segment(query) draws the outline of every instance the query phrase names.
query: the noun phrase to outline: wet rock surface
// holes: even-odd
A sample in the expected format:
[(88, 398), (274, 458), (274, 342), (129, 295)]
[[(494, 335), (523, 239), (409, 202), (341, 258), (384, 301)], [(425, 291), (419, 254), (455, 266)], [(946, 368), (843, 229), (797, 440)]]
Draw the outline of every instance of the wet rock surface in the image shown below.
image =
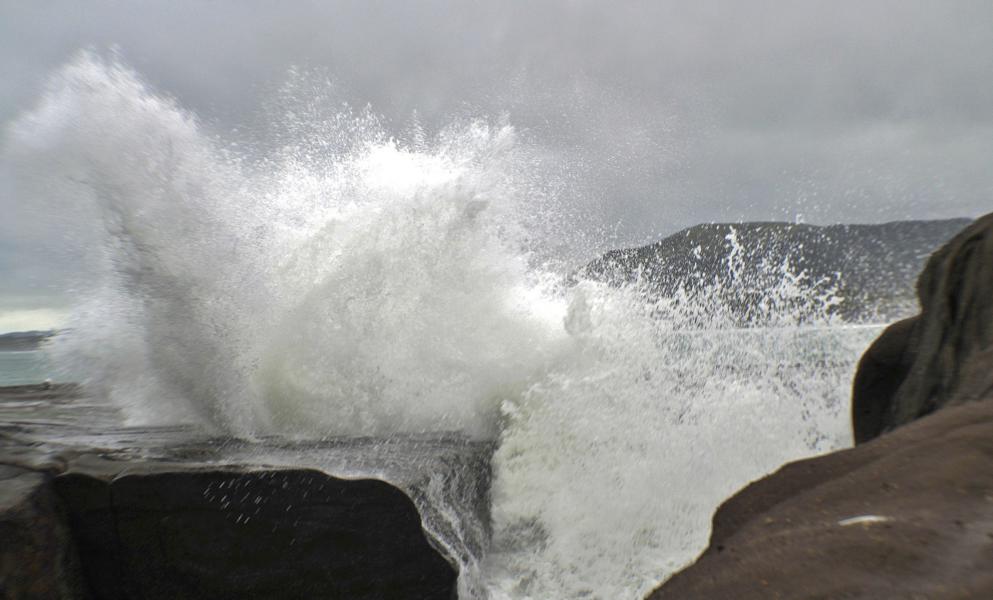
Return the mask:
[(989, 352), (993, 347), (993, 214), (978, 219), (931, 256), (920, 276), (917, 287), (921, 310), (919, 315), (891, 327), (868, 350), (860, 365), (853, 392), (853, 420), (857, 442), (865, 441), (944, 407), (985, 398), (993, 391), (993, 363)]
[(887, 598), (993, 598), (993, 401), (950, 408), (853, 449), (790, 464), (739, 492), (716, 511), (709, 547), (696, 563), (674, 576), (651, 595), (650, 599)]
[(92, 469), (78, 467), (54, 479), (54, 488), (66, 511), (69, 527), (82, 563), (85, 580), (97, 598), (449, 598), (455, 585), (456, 570), (427, 542), (414, 504), (396, 488), (377, 480), (342, 480), (312, 470), (246, 471), (235, 469), (192, 470), (174, 465), (159, 472), (116, 473), (111, 479), (95, 476)]
[(915, 361), (919, 318), (912, 317), (896, 322), (885, 329), (866, 351), (860, 360), (853, 384), (852, 418), (854, 441), (858, 444), (871, 440), (895, 425), (891, 407), (897, 391), (907, 378)]
[(28, 469), (0, 465), (0, 597), (13, 599), (26, 598), (70, 598), (85, 597), (85, 585), (82, 580), (77, 555), (63, 511), (45, 475)]
[[(467, 502), (469, 511), (487, 511), (489, 445), (456, 438), (290, 442), (283, 440), (244, 441), (209, 438), (190, 428), (132, 428), (116, 426), (112, 410), (86, 397), (78, 387), (21, 387), (0, 389), (0, 597), (17, 598), (453, 598), (458, 568), (487, 534), (447, 520), (444, 502)], [(465, 480), (464, 473), (478, 473), (476, 480)], [(460, 529), (461, 537), (446, 529)]]

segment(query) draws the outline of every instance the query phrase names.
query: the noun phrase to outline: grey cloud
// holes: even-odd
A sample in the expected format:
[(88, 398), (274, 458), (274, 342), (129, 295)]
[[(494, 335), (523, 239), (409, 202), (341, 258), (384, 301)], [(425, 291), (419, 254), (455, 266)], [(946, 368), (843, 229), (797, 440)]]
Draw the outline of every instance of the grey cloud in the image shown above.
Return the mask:
[(292, 64), (326, 70), (354, 105), (369, 103), (399, 126), (416, 109), (427, 124), (438, 127), (454, 114), (504, 111), (536, 141), (572, 164), (574, 201), (589, 220), (617, 233), (600, 246), (642, 241), (703, 220), (806, 218), (818, 222), (977, 215), (990, 209), (993, 189), (993, 3), (982, 1), (933, 2), (893, 0), (777, 2), (773, 0), (604, 3), (560, 0), (478, 3), (431, 0), (380, 2), (196, 2), (181, 0), (166, 2), (5, 2), (0, 5), (0, 66), (6, 83), (0, 90), (0, 120), (8, 121), (36, 97), (47, 73), (82, 46), (118, 46), (123, 57), (159, 89), (173, 95), (215, 127), (254, 126), (262, 104)]

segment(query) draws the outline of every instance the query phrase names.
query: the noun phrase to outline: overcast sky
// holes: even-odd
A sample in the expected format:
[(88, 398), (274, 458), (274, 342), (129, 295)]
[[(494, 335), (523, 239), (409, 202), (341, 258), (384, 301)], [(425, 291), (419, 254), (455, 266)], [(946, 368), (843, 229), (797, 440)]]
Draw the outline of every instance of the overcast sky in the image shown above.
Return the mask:
[[(6, 124), (37, 101), (47, 77), (81, 48), (115, 49), (156, 89), (175, 98), (219, 132), (252, 126), (291, 66), (325, 70), (352, 105), (369, 104), (400, 129), (415, 109), (430, 128), (442, 125), (454, 115), (504, 113), (530, 137), (582, 165), (582, 180), (576, 184), (577, 206), (616, 235), (603, 246), (642, 243), (698, 222), (798, 218), (817, 223), (976, 216), (993, 206), (993, 2), (940, 0), (593, 2), (546, 0), (474, 2), (416, 0), (374, 1), (26, 1), (0, 0), (0, 123)], [(68, 265), (37, 255), (30, 237), (11, 235), (19, 227), (8, 219), (0, 240), (0, 331), (50, 320), (67, 301), (58, 284)], [(18, 200), (0, 197), (0, 210)]]

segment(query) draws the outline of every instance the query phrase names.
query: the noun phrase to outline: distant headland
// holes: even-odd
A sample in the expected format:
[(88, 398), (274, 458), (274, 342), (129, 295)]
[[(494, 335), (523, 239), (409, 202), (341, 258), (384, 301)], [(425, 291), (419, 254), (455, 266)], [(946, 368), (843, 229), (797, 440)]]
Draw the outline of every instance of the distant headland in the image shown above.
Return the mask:
[(37, 350), (44, 341), (54, 336), (57, 332), (54, 330), (31, 330), (33, 331), (15, 332), (0, 334), (0, 352), (5, 351), (26, 351)]

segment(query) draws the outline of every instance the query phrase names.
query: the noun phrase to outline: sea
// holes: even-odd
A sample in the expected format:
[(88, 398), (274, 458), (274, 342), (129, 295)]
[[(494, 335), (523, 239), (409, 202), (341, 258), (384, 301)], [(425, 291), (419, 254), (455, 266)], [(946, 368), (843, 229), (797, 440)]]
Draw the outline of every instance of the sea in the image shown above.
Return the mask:
[(36, 350), (26, 350), (22, 351), (0, 351), (0, 387), (41, 383), (47, 380), (56, 381), (60, 380), (56, 370), (44, 352)]

